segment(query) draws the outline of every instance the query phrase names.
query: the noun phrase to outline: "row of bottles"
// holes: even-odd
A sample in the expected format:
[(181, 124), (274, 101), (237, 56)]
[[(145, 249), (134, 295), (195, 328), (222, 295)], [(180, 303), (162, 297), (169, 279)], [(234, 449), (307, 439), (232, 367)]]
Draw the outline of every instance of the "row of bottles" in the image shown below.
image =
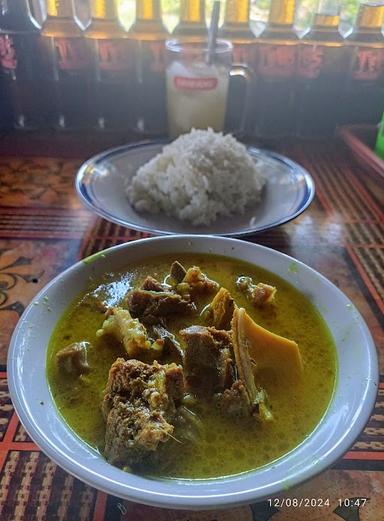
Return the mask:
[(162, 23), (159, 0), (137, 0), (137, 15), (135, 24), (127, 34), (118, 20), (115, 3), (110, 0), (90, 0), (91, 22), (84, 31), (75, 14), (72, 0), (47, 0), (47, 17), (41, 28), (37, 23), (27, 0), (0, 0), (0, 44), (1, 86), (8, 94), (13, 110), (15, 128), (32, 129), (48, 126), (58, 129), (80, 129), (89, 128), (121, 130), (134, 129), (139, 121), (143, 131), (156, 134), (166, 132), (165, 97), (165, 81), (164, 42), (169, 35)]
[[(41, 28), (37, 22), (29, 0), (0, 0), (0, 127), (9, 117), (9, 112), (3, 101), (8, 94), (13, 111), (13, 123), (17, 128), (30, 129), (48, 126), (60, 129), (87, 128), (122, 130), (136, 129), (148, 134), (166, 134), (165, 69), (164, 41), (170, 37), (162, 22), (160, 0), (136, 0), (136, 20), (128, 32), (121, 27), (114, 0), (90, 0), (91, 21), (84, 31), (75, 14), (72, 0), (46, 0), (47, 17)], [(220, 37), (230, 39), (234, 46), (234, 62), (247, 64), (255, 73), (248, 111), (247, 133), (261, 137), (284, 136), (294, 133), (310, 136), (330, 135), (337, 123), (356, 122), (377, 122), (384, 107), (384, 39), (381, 31), (384, 18), (384, 3), (361, 1), (356, 27), (346, 39), (339, 34), (339, 14), (334, 1), (319, 0), (311, 29), (300, 40), (294, 29), (295, 0), (271, 0), (268, 23), (257, 39), (250, 27), (250, 0), (226, 0), (224, 23), (220, 30)], [(205, 0), (181, 0), (180, 20), (174, 31), (173, 36), (191, 39), (206, 36)], [(230, 90), (229, 128), (234, 128), (233, 120), (239, 112), (237, 105), (244, 94), (244, 83), (234, 81)]]
[(268, 22), (264, 30), (257, 39), (252, 35), (249, 18), (250, 1), (229, 0), (227, 4), (226, 19), (220, 33), (222, 37), (231, 39), (235, 47), (235, 59), (245, 62), (254, 67), (255, 83), (248, 124), (248, 133), (261, 137), (282, 136), (292, 134), (309, 137), (333, 135), (336, 124), (351, 123), (377, 123), (384, 108), (384, 40), (382, 29), (384, 18), (384, 2), (361, 2), (355, 26), (352, 32), (345, 39), (339, 31), (340, 19), (338, 1), (318, 0), (311, 28), (300, 39), (294, 28), (295, 0), (272, 0)]

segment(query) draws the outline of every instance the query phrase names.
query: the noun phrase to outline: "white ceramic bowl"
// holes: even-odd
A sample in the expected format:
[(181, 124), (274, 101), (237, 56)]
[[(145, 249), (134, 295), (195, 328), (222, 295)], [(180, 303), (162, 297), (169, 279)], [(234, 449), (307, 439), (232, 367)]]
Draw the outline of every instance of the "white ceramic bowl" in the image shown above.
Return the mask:
[[(136, 241), (106, 250), (104, 256), (96, 255), (76, 264), (51, 281), (37, 296), (24, 313), (13, 335), (9, 352), (8, 369), (10, 392), (16, 410), (29, 435), (49, 457), (70, 473), (93, 486), (119, 497), (142, 503), (164, 507), (190, 509), (207, 509), (244, 504), (270, 497), (319, 473), (343, 455), (352, 444), (366, 424), (375, 401), (378, 382), (378, 367), (376, 350), (369, 331), (355, 307), (342, 292), (321, 275), (305, 265), (279, 252), (254, 244), (237, 240), (210, 236), (171, 236)], [(128, 473), (112, 466), (70, 430), (57, 412), (47, 384), (45, 367), (47, 345), (55, 324), (68, 305), (86, 287), (89, 274), (98, 277), (104, 272), (122, 268), (131, 262), (158, 254), (179, 252), (213, 253), (247, 261), (272, 271), (306, 294), (321, 312), (329, 327), (336, 344), (339, 369), (337, 387), (327, 412), (313, 433), (293, 451), (271, 464), (257, 470), (227, 478), (203, 480), (181, 480), (151, 479)]]

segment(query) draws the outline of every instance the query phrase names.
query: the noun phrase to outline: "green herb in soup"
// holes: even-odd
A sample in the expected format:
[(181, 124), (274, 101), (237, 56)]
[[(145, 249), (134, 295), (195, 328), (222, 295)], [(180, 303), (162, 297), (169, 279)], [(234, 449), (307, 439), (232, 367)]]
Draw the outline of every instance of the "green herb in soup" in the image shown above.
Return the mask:
[(334, 344), (325, 324), (307, 297), (274, 274), (244, 262), (213, 255), (181, 254), (149, 258), (120, 272), (106, 274), (102, 281), (90, 283), (89, 290), (76, 299), (58, 322), (48, 349), (47, 372), (50, 388), (59, 411), (72, 429), (114, 465), (142, 474), (175, 478), (206, 478), (232, 475), (260, 467), (284, 455), (303, 441), (318, 424), (330, 401), (336, 379), (336, 360)]

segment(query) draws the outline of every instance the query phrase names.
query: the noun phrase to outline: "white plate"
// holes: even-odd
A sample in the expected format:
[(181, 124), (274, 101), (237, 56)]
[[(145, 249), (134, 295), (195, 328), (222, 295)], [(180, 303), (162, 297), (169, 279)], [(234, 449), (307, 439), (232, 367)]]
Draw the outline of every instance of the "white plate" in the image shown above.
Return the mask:
[[(30, 436), (52, 460), (83, 481), (110, 494), (133, 501), (163, 507), (187, 509), (205, 509), (250, 503), (271, 497), (321, 472), (344, 454), (353, 443), (368, 421), (377, 394), (378, 378), (378, 364), (376, 350), (369, 330), (355, 307), (339, 289), (311, 268), (277, 251), (244, 241), (210, 236), (171, 236), (134, 241), (106, 250), (102, 256), (98, 254), (74, 265), (50, 282), (37, 296), (24, 312), (13, 335), (8, 356), (8, 375), (10, 392), (15, 409)], [(66, 424), (56, 409), (46, 378), (46, 359), (48, 342), (58, 319), (74, 298), (86, 288), (91, 275), (97, 278), (106, 272), (120, 269), (132, 263), (154, 255), (175, 254), (180, 252), (213, 253), (256, 264), (277, 274), (306, 295), (318, 309), (327, 323), (336, 345), (338, 365), (338, 378), (335, 391), (328, 409), (318, 426), (298, 447), (272, 463), (256, 470), (226, 478), (201, 480), (161, 479), (147, 478), (123, 471), (109, 464), (94, 450), (80, 439)]]
[(247, 147), (249, 154), (263, 163), (263, 170), (268, 176), (261, 203), (248, 209), (244, 215), (221, 218), (209, 226), (195, 226), (161, 214), (138, 213), (131, 206), (125, 194), (125, 188), (140, 166), (162, 151), (165, 142), (151, 142), (142, 144), (127, 145), (101, 153), (85, 162), (79, 170), (76, 181), (76, 189), (83, 203), (94, 212), (108, 220), (133, 229), (158, 234), (211, 234), (225, 236), (243, 236), (266, 230), (285, 223), (295, 218), (307, 208), (314, 197), (315, 189), (313, 180), (306, 170), (296, 163), (281, 155), (251, 147)]

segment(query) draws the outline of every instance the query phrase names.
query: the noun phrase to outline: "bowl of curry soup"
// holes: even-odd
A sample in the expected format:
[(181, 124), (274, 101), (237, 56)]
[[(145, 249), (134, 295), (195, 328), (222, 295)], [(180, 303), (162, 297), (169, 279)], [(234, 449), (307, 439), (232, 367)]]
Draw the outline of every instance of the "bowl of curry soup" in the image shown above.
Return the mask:
[(308, 266), (277, 251), (248, 242), (211, 236), (173, 236), (139, 240), (102, 251), (72, 266), (49, 283), (27, 307), (12, 337), (8, 361), (9, 386), (14, 406), (29, 435), (51, 459), (82, 481), (113, 495), (144, 504), (181, 509), (207, 509), (244, 504), (271, 497), (320, 473), (346, 452), (366, 424), (375, 401), (378, 382), (377, 353), (368, 328), (352, 302), (328, 280)]

